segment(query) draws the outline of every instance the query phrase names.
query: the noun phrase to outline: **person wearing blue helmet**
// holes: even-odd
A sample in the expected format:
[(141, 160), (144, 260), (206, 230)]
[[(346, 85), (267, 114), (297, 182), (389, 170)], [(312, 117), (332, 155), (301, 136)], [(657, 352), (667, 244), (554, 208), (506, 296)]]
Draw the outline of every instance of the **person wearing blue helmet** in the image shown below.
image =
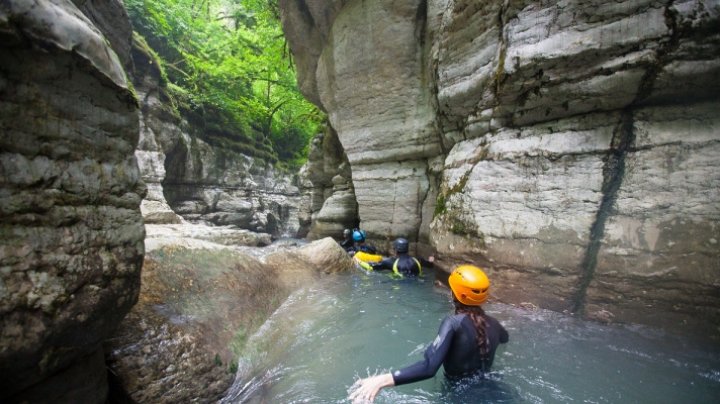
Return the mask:
[(372, 254), (376, 254), (377, 251), (375, 247), (366, 243), (366, 231), (358, 229), (354, 229), (352, 235), (354, 243), (354, 248), (351, 254), (358, 252), (363, 252)]

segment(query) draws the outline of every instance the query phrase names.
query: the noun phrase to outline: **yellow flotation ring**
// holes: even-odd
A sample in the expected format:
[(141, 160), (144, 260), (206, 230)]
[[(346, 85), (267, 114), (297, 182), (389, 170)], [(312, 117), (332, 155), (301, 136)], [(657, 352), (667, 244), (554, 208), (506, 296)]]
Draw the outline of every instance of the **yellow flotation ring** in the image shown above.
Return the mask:
[(382, 261), (383, 257), (381, 255), (368, 253), (367, 252), (359, 251), (353, 256), (358, 265), (362, 268), (367, 271), (372, 271), (373, 269), (369, 263), (374, 263)]
[(377, 254), (373, 254), (361, 251), (357, 252), (353, 257), (360, 261), (367, 263), (374, 263), (382, 261), (383, 258), (382, 255)]

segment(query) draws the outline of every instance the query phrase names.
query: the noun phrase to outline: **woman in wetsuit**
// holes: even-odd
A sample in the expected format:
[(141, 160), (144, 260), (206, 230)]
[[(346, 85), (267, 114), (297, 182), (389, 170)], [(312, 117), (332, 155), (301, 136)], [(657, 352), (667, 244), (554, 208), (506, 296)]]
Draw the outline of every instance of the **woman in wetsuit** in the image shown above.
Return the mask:
[(446, 375), (450, 377), (460, 377), (488, 371), (493, 362), (496, 349), (499, 344), (508, 342), (508, 333), (496, 319), (484, 313), (480, 305), (486, 301), (490, 284), (488, 278), (480, 268), (470, 265), (462, 265), (454, 270), (448, 280), (453, 293), (456, 314), (447, 316), (440, 325), (438, 335), (425, 352), (425, 359), (396, 371), (359, 380), (353, 386), (349, 398), (355, 402), (371, 402), (382, 388), (415, 382), (433, 377), (442, 363)]

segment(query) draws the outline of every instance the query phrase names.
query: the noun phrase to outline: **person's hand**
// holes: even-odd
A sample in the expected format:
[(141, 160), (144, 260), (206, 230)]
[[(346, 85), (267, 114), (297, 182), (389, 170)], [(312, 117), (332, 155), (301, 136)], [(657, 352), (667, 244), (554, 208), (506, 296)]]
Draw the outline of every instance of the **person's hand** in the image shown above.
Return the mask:
[(433, 263), (434, 263), (435, 259), (435, 257), (433, 256), (429, 256), (428, 258), (428, 262)]
[(390, 373), (388, 373), (357, 380), (350, 389), (351, 391), (348, 398), (355, 404), (372, 402), (380, 390), (385, 387), (394, 386), (394, 379)]

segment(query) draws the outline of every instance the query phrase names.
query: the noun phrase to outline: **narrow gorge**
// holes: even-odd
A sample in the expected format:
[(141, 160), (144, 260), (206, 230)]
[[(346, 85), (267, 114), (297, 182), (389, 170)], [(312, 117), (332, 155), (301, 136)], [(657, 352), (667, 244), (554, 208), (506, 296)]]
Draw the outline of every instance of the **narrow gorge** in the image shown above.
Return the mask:
[(714, 158), (720, 152), (718, 24), (719, 4), (712, 1), (577, 2), (412, 0), (389, 3), (359, 1), (286, 1), (282, 1), (284, 29), (298, 64), (299, 85), (308, 98), (326, 110), (350, 163), (360, 222), (376, 243), (385, 245), (396, 236), (409, 236), (422, 251), (435, 250), (449, 265), (466, 260), (487, 264), (500, 289), (498, 295), (510, 302), (525, 302), (605, 321), (638, 322), (717, 333), (720, 262), (718, 253), (720, 169)]
[[(418, 256), (436, 255), (439, 272), (449, 272), (457, 263), (472, 262), (485, 267), (492, 280), (495, 300), (523, 307), (539, 307), (602, 323), (637, 323), (685, 335), (720, 338), (720, 2), (713, 0), (568, 1), (368, 0), (279, 0), (275, 3), (302, 94), (327, 115), (327, 126), (308, 144), (307, 161), (299, 170), (280, 163), (270, 138), (245, 134), (216, 110), (189, 107), (190, 102), (174, 94), (158, 56), (163, 43), (129, 17), (124, 0), (6, 0), (0, 3), (0, 344), (0, 402), (104, 402), (124, 396), (135, 402), (219, 401), (232, 382), (238, 347), (300, 285), (314, 282), (325, 273), (352, 270), (352, 261), (327, 237), (340, 238), (343, 229), (362, 226), (371, 242), (387, 253), (394, 237), (407, 237)], [(237, 246), (263, 247), (284, 239), (308, 239), (255, 256)], [(191, 359), (171, 368), (165, 362), (181, 357)], [(194, 307), (195, 298), (218, 310)]]

